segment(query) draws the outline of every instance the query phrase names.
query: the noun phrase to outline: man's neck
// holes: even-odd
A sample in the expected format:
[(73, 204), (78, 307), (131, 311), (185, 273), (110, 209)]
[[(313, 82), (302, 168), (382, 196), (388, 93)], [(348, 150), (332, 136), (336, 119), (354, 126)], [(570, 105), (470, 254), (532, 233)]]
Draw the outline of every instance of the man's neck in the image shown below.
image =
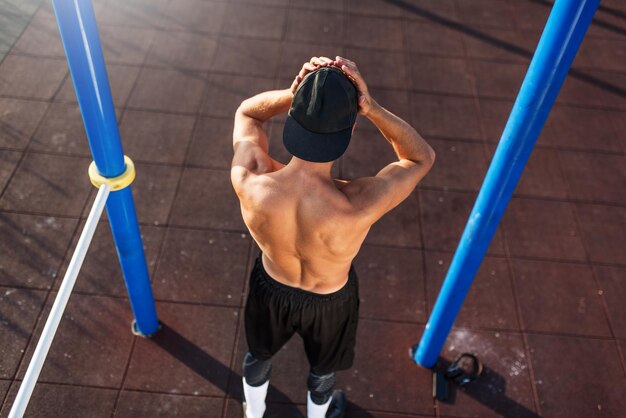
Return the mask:
[(332, 180), (331, 172), (334, 161), (322, 163), (311, 162), (300, 159), (296, 157), (292, 157), (290, 161), (287, 166), (295, 171), (301, 172), (301, 173), (325, 179)]

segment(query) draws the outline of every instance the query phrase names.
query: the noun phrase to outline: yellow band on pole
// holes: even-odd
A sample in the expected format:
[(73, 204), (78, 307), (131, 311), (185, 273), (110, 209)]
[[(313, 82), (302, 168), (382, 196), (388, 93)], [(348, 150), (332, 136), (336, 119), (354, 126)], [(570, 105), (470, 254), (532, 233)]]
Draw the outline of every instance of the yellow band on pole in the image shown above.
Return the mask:
[(134, 180), (136, 175), (134, 163), (129, 157), (125, 155), (124, 160), (127, 169), (120, 176), (109, 178), (104, 177), (99, 173), (94, 160), (90, 165), (88, 171), (89, 177), (91, 182), (96, 188), (100, 188), (101, 185), (105, 184), (109, 185), (111, 191), (115, 191), (123, 189), (129, 186)]

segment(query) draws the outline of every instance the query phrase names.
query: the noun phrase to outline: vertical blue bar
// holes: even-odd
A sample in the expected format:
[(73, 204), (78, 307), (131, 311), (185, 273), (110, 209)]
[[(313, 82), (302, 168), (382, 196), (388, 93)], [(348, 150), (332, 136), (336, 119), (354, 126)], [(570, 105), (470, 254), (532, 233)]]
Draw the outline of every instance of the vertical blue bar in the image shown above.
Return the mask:
[(528, 159), (596, 10), (601, 0), (556, 0), (500, 141), (468, 221), (419, 345), (414, 354), (414, 360), (423, 367), (431, 367), (435, 365), (442, 348), (475, 276)]
[[(93, 158), (100, 174), (105, 177), (117, 177), (126, 170), (120, 136), (91, 0), (52, 0), (61, 35)], [(107, 212), (138, 330), (141, 334), (150, 335), (156, 332), (159, 326), (151, 286), (132, 195), (131, 188), (126, 188), (110, 193), (106, 206)]]

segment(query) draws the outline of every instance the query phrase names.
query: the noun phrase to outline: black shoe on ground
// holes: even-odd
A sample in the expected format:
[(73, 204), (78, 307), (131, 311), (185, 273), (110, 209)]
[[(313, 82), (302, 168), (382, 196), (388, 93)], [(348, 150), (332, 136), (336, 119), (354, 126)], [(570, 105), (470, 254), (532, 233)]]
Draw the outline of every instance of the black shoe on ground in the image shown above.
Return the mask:
[(332, 395), (330, 405), (328, 410), (326, 414), (326, 418), (343, 418), (345, 414), (347, 407), (347, 400), (345, 394), (340, 390), (335, 390)]

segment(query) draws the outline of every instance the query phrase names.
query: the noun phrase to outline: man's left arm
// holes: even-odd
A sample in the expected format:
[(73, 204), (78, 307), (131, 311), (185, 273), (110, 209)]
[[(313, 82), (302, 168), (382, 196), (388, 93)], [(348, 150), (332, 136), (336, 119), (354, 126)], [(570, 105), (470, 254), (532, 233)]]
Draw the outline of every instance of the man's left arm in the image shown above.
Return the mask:
[(234, 156), (231, 167), (234, 175), (245, 175), (249, 172), (259, 174), (275, 171), (283, 166), (274, 160), (268, 155), (269, 143), (268, 137), (263, 128), (263, 124), (272, 117), (285, 112), (289, 109), (293, 95), (289, 89), (261, 93), (243, 101), (236, 112), (233, 135)]

